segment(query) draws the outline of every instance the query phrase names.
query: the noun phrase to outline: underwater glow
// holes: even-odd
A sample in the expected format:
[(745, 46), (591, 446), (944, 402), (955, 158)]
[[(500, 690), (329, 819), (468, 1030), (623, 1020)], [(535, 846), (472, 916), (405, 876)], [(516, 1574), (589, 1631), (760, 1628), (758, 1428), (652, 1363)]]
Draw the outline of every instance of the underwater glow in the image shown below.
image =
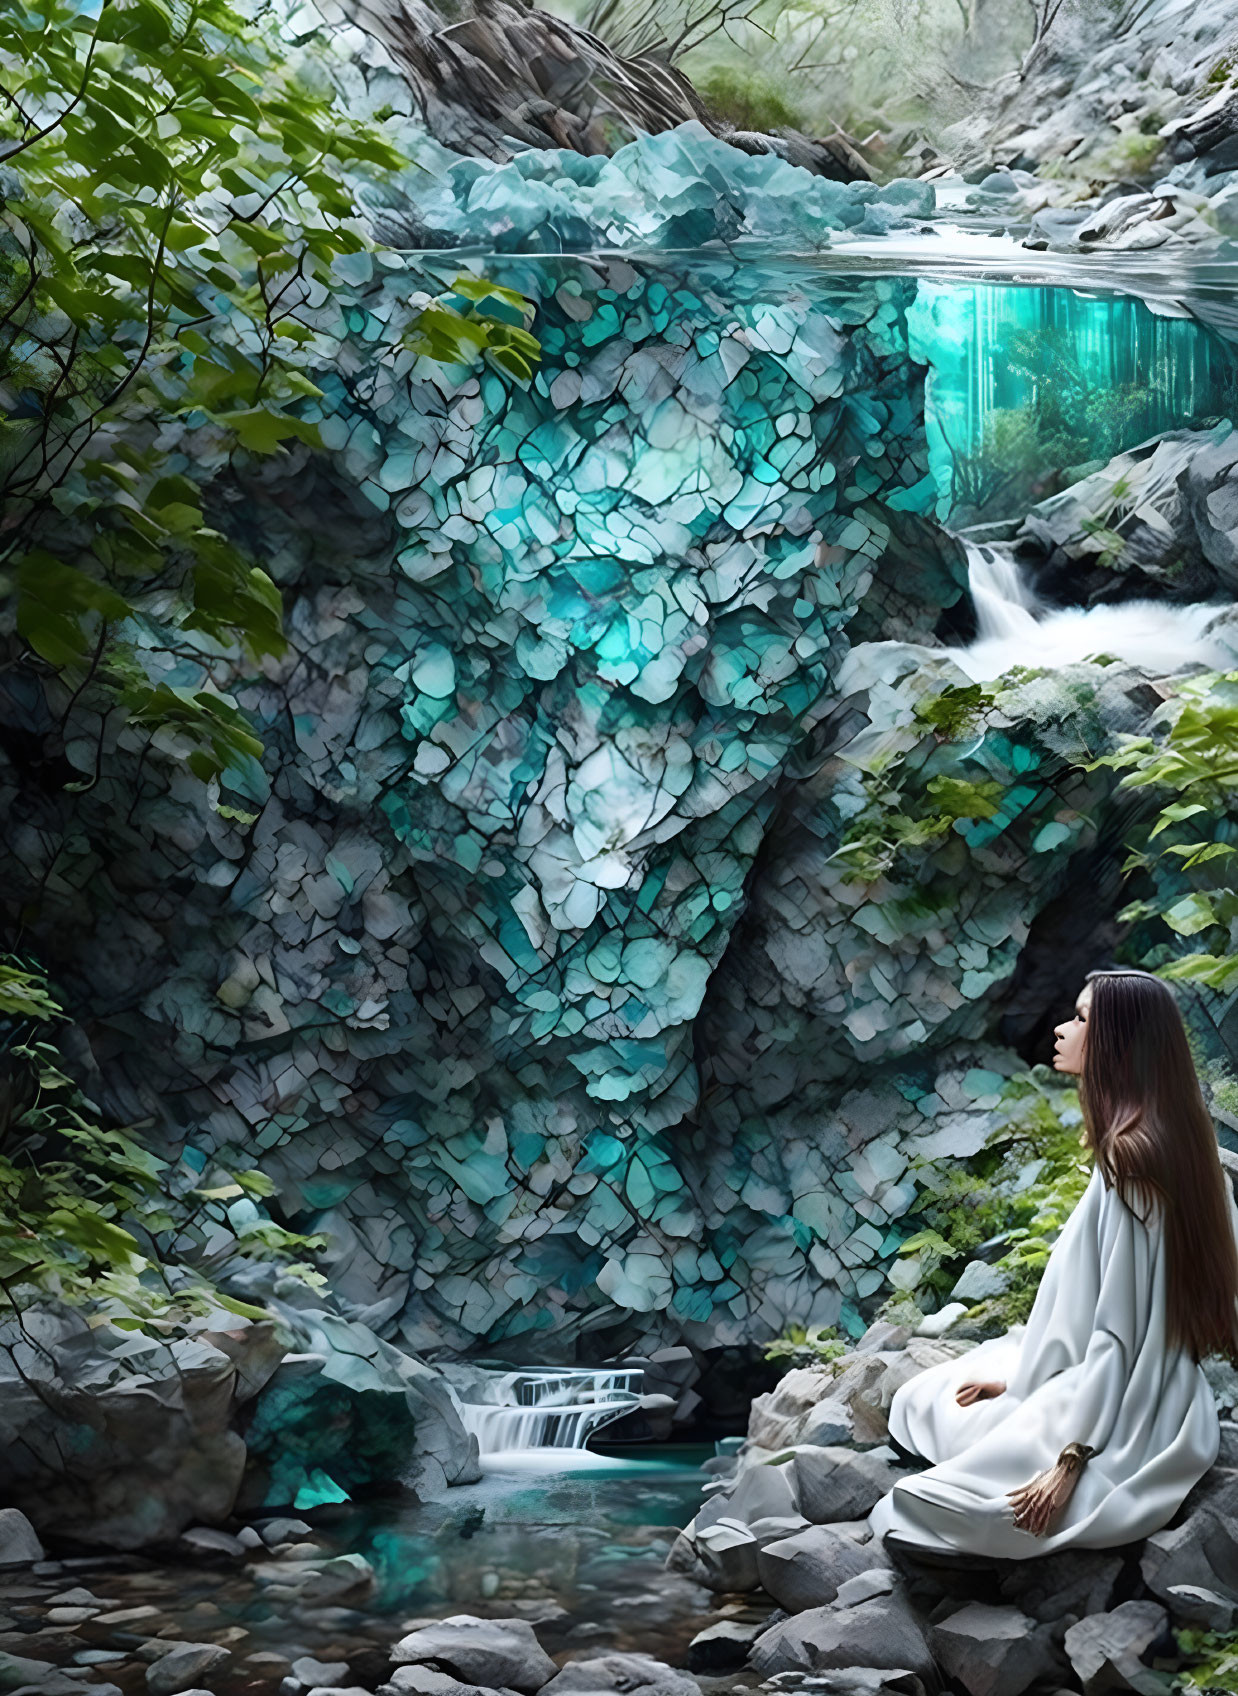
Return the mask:
[(1207, 418), (1232, 415), (1238, 400), (1238, 357), (1233, 346), (1194, 318), (1156, 310), (1141, 299), (1113, 292), (1089, 293), (1069, 287), (919, 278), (907, 315), (910, 351), (931, 367), (926, 408), (929, 460), (939, 492), (936, 514), (945, 521), (958, 507), (984, 507), (987, 519), (1014, 515), (1071, 479), (1066, 469), (1101, 462), (1159, 432)]

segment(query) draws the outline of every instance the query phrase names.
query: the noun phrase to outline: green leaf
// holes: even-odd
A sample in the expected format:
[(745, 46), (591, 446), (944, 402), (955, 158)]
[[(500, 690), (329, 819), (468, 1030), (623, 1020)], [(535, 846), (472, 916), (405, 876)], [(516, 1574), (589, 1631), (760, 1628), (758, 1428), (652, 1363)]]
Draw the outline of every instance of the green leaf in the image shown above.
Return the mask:
[(131, 615), (132, 606), (109, 586), (68, 565), (41, 548), (36, 548), (19, 561), (16, 572), (17, 599), (16, 624), (18, 632), (42, 658), (61, 669), (84, 663), (96, 638), (87, 621), (97, 618), (113, 622)]
[(257, 1321), (268, 1320), (273, 1316), (270, 1311), (259, 1306), (244, 1302), (221, 1292), (214, 1292), (212, 1299), (226, 1310), (242, 1317)]
[(136, 1269), (145, 1263), (135, 1238), (120, 1226), (104, 1218), (96, 1211), (83, 1204), (71, 1212), (61, 1207), (53, 1210), (47, 1215), (47, 1224), (50, 1231), (71, 1245), (82, 1250), (93, 1259), (125, 1269)]

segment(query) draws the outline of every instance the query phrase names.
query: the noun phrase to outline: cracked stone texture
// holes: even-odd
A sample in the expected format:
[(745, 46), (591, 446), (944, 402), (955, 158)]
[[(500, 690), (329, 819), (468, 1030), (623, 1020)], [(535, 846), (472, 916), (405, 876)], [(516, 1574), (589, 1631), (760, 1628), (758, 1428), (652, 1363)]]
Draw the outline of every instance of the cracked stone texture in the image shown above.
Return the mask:
[[(496, 258), (477, 268), (535, 301), (543, 363), (525, 388), (490, 368), (444, 370), (399, 343), (429, 281), (441, 289), (463, 265), (383, 250), (340, 260), (338, 290), (309, 304), (323, 339), (322, 456), (301, 447), (247, 468), (203, 461), (220, 526), (246, 538), (283, 588), (290, 652), (232, 680), (267, 744), (263, 762), (232, 773), (218, 799), (250, 819), (221, 816), (198, 783), (143, 759), (134, 733), (104, 727), (104, 777), (72, 802), (23, 790), (15, 767), (0, 767), (6, 908), (44, 882), (38, 945), (79, 1013), (76, 1060), (96, 1100), (201, 1171), (214, 1158), (261, 1166), (279, 1184), (278, 1217), (330, 1237), (324, 1264), (342, 1313), (410, 1351), (499, 1345), (512, 1360), (766, 1338), (790, 1319), (862, 1326), (858, 1304), (879, 1290), (915, 1190), (904, 1174), (912, 1151), (950, 1157), (979, 1147), (1017, 1056), (985, 1044), (1032, 918), (1095, 835), (1106, 779), (1068, 771), (1069, 760), (1142, 723), (1127, 668), (1084, 666), (1021, 686), (986, 737), (945, 742), (911, 716), (918, 700), (968, 680), (931, 644), (943, 611), (968, 616), (959, 546), (931, 522), (921, 367), (909, 360), (905, 314), (915, 281), (848, 278), (728, 256)], [(842, 881), (832, 853), (893, 759), (909, 805), (935, 776), (995, 779), (1004, 795), (996, 817), (960, 823), (868, 887)], [(654, 137), (626, 165), (648, 217), (705, 193)], [(840, 206), (871, 205), (870, 189), (798, 175)], [(68, 746), (69, 762), (94, 772), (94, 736)], [(475, 186), (516, 170), (469, 163)], [(194, 681), (187, 659), (165, 681)]]

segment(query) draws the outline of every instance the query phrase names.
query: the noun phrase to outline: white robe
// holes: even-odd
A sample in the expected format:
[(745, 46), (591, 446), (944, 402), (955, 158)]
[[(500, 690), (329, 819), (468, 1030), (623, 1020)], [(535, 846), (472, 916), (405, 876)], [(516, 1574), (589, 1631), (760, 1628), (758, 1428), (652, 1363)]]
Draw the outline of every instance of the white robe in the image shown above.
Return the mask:
[[(890, 1431), (901, 1445), (934, 1464), (894, 1485), (868, 1516), (874, 1538), (890, 1532), (923, 1548), (1009, 1558), (1047, 1554), (1063, 1547), (1110, 1548), (1135, 1540), (1165, 1526), (1191, 1488), (1216, 1460), (1220, 1437), (1217, 1405), (1201, 1368), (1184, 1349), (1166, 1347), (1166, 1258), (1159, 1206), (1145, 1227), (1097, 1169), (1053, 1245), (1027, 1322), (924, 1371), (899, 1388), (890, 1407)], [(1050, 1534), (1039, 1536), (1015, 1526), (1007, 1492), (1031, 1481), (1074, 1441), (1093, 1446), (1069, 1503)], [(961, 1407), (954, 1398), (958, 1385), (973, 1380), (1007, 1382), (1005, 1394)], [(1227, 1181), (1232, 1225), (1238, 1237), (1238, 1213)]]

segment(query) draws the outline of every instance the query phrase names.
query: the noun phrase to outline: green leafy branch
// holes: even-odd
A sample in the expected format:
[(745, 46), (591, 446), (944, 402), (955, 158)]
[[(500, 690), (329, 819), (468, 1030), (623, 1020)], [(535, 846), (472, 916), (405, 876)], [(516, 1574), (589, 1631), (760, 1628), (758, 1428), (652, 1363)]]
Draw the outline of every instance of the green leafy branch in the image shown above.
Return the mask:
[[(241, 653), (254, 663), (286, 653), (279, 592), (261, 564), (212, 524), (200, 466), (321, 448), (316, 373), (330, 358), (310, 305), (338, 290), (341, 265), (374, 247), (356, 213), (354, 179), (403, 174), (408, 161), (377, 120), (352, 116), (329, 74), (330, 51), (296, 59), (266, 16), (225, 0), (101, 0), (95, 17), (70, 0), (27, 0), (0, 13), (0, 576), (0, 641), (8, 639), (7, 667), (23, 667), (60, 692), (56, 715), (96, 713), (100, 752), (108, 718), (139, 727), (206, 780), (262, 750), (226, 688), (224, 663)], [(510, 376), (526, 381), (540, 353), (523, 296), (467, 276), (413, 320), (409, 344), (448, 364), (468, 363), (479, 351)]]
[[(58, 1050), (46, 1033), (67, 1017), (36, 963), (0, 954), (0, 1299), (0, 1306), (22, 1307), (39, 1294), (99, 1311), (121, 1328), (166, 1331), (219, 1308), (250, 1318), (267, 1318), (267, 1313), (218, 1289), (211, 1275), (233, 1254), (279, 1259), (292, 1272), (314, 1284), (325, 1280), (298, 1256), (322, 1247), (322, 1238), (293, 1232), (260, 1215), (233, 1224), (225, 1205), (239, 1198), (257, 1200), (275, 1193), (269, 1178), (244, 1170), (203, 1187), (185, 1179), (139, 1141), (140, 1125), (104, 1126), (95, 1106), (63, 1068)], [(187, 1258), (184, 1247), (200, 1218), (210, 1222), (221, 1246)]]
[[(1026, 1320), (1053, 1243), (1086, 1186), (1090, 1168), (1080, 1153), (1078, 1092), (1044, 1076), (1043, 1067), (1011, 1077), (1002, 1089), (1001, 1120), (976, 1155), (952, 1161), (944, 1169), (932, 1158), (911, 1161), (922, 1188), (907, 1218), (918, 1226), (900, 1245), (887, 1277), (893, 1294), (886, 1307), (911, 1299), (923, 1313), (937, 1310), (978, 1248), (999, 1238), (1008, 1246), (991, 1264), (1007, 1278), (1004, 1294), (971, 1310), (977, 1316), (991, 1316), (997, 1329)], [(1019, 1179), (1033, 1160), (1041, 1163), (1030, 1182)]]
[(1151, 825), (1134, 842), (1122, 870), (1144, 875), (1153, 892), (1128, 903), (1117, 915), (1123, 921), (1158, 920), (1176, 936), (1200, 936), (1205, 948), (1166, 959), (1156, 968), (1164, 978), (1194, 981), (1226, 993), (1238, 986), (1238, 890), (1232, 885), (1232, 859), (1238, 847), (1235, 810), (1238, 805), (1238, 672), (1199, 674), (1181, 683), (1156, 735), (1122, 735), (1116, 750), (1085, 765), (1086, 771), (1105, 766), (1123, 772), (1118, 789), (1162, 788), (1170, 794)]

